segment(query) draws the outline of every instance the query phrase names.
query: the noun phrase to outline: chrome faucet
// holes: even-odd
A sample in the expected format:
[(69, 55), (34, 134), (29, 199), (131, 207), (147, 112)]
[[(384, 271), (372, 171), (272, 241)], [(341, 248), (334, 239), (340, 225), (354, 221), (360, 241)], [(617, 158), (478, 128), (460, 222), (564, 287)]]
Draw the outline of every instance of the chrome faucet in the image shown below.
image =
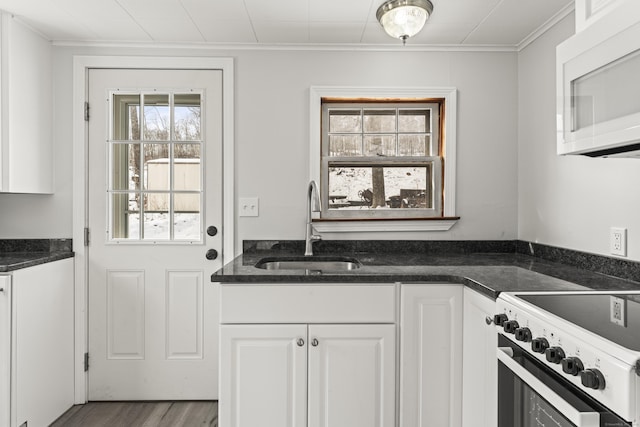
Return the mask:
[(307, 216), (305, 242), (305, 256), (312, 256), (313, 252), (312, 243), (321, 240), (321, 236), (317, 234), (313, 234), (312, 217), (312, 212), (321, 212), (321, 207), (320, 196), (316, 182), (313, 179), (309, 184), (307, 190)]

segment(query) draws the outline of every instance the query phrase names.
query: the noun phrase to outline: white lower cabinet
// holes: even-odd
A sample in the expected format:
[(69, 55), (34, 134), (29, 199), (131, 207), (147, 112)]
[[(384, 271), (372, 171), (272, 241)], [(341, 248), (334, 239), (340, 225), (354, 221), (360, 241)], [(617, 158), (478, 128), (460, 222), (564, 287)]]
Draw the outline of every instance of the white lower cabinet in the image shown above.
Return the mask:
[(282, 426), (335, 427), (392, 427), (395, 423), (395, 326), (387, 324), (377, 325), (348, 325), (222, 325), (221, 330), (221, 396), (232, 396), (225, 402), (221, 402), (220, 427)]
[(11, 426), (45, 427), (50, 424), (74, 404), (74, 301), (73, 258), (62, 260), (17, 270), (0, 277), (0, 288), (5, 289), (0, 294), (0, 427)]
[(495, 427), (497, 423), (497, 361), (496, 357), (497, 335), (492, 319), (495, 309), (495, 301), (483, 295), (468, 288), (464, 288), (464, 315), (463, 336), (464, 346), (463, 369), (463, 408), (462, 417), (463, 427)]
[(11, 275), (0, 275), (0, 427), (5, 427), (10, 425), (10, 390), (11, 366), (10, 362), (11, 358)]
[[(486, 323), (493, 315), (495, 301), (460, 284), (405, 283), (392, 285), (316, 284), (221, 284), (221, 308), (220, 427), (463, 427), (495, 427), (497, 423), (497, 374), (496, 355), (497, 337), (494, 327)], [(399, 338), (395, 338), (398, 320)]]
[(287, 285), (269, 284), (245, 285), (221, 284), (220, 373), (219, 427), (394, 427), (396, 423), (396, 330), (395, 319), (396, 293), (394, 285), (355, 285), (349, 284)]
[(455, 284), (401, 284), (400, 331), (400, 427), (460, 427), (462, 420), (462, 358), (463, 286)]

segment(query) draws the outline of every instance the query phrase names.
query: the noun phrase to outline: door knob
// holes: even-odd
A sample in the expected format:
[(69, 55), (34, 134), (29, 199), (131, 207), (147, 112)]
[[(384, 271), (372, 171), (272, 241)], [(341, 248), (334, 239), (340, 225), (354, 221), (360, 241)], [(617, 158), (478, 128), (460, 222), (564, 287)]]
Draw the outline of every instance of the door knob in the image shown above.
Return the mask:
[(206, 231), (209, 236), (215, 236), (218, 232), (218, 231), (217, 227), (213, 226), (209, 226)]
[(211, 260), (215, 260), (218, 256), (218, 251), (214, 249), (208, 249), (206, 253), (206, 259)]

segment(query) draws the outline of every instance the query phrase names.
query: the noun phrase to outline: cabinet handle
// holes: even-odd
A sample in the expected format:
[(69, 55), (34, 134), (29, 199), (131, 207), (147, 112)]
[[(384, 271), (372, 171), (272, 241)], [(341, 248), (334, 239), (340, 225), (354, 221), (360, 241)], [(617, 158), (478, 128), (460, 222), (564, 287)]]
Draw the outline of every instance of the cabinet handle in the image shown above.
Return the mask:
[(304, 346), (304, 340), (301, 338), (300, 337), (297, 341), (297, 345), (301, 347)]
[(315, 338), (313, 338), (311, 344), (313, 345), (311, 346), (317, 347), (319, 343), (319, 341)]

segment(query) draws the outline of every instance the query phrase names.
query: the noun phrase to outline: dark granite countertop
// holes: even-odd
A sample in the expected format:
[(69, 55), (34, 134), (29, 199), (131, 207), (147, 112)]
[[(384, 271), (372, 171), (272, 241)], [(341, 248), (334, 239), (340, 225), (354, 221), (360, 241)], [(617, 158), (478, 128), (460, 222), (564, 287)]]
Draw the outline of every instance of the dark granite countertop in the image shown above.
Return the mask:
[(71, 239), (5, 239), (0, 241), (0, 272), (8, 272), (37, 265), (73, 257), (74, 255), (71, 249)]
[(614, 277), (520, 253), (462, 253), (442, 254), (395, 252), (373, 253), (355, 253), (351, 251), (331, 252), (332, 256), (354, 257), (363, 264), (359, 269), (340, 272), (307, 272), (303, 270), (268, 270), (256, 268), (255, 264), (262, 258), (300, 256), (301, 253), (284, 250), (253, 250), (237, 257), (211, 276), (212, 282), (233, 283), (334, 283), (340, 282), (359, 283), (425, 282), (460, 283), (495, 299), (500, 292), (537, 291), (613, 290), (617, 291), (640, 290), (640, 282)]
[(60, 251), (58, 252), (40, 252), (26, 253), (22, 252), (0, 253), (0, 272), (8, 272), (20, 269), (42, 264), (55, 261), (73, 257), (75, 253), (66, 251)]

